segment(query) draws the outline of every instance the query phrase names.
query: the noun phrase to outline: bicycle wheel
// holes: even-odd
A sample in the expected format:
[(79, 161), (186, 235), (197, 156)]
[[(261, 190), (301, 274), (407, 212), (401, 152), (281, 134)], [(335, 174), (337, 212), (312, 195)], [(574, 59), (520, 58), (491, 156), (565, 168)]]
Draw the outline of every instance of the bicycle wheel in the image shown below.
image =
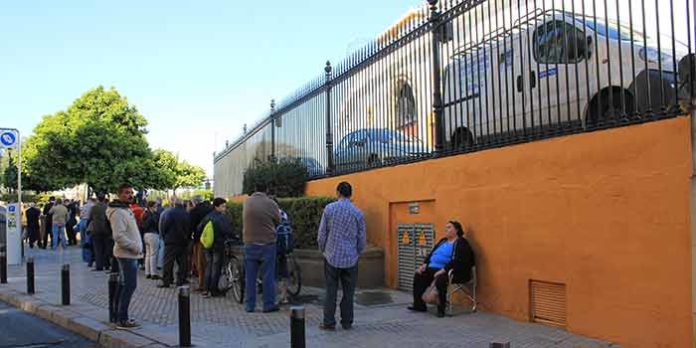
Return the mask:
[(244, 270), (242, 264), (236, 257), (229, 260), (228, 265), (229, 275), (230, 273), (232, 295), (237, 302), (241, 304), (244, 300)]
[(288, 254), (288, 274), (289, 272), (288, 294), (293, 297), (298, 296), (301, 290), (301, 270), (293, 254)]

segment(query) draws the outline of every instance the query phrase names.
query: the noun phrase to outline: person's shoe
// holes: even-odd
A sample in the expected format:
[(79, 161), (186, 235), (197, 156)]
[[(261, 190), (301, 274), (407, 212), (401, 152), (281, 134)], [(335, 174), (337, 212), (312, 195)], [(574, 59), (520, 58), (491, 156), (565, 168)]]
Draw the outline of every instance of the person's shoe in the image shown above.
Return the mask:
[(141, 326), (132, 319), (128, 319), (130, 320), (118, 322), (116, 326), (117, 329), (127, 330), (137, 328)]
[(408, 306), (407, 309), (412, 311), (419, 312), (427, 312), (427, 308), (413, 306), (412, 304), (412, 306)]
[(278, 312), (280, 310), (279, 306), (276, 305), (276, 306), (266, 309), (263, 310), (263, 313), (267, 313)]
[(336, 325), (334, 324), (332, 324), (320, 323), (319, 328), (320, 330), (333, 331), (336, 329)]
[(95, 269), (91, 269), (91, 271), (105, 271), (103, 269), (93, 268)]
[(161, 283), (156, 286), (159, 288), (169, 288), (170, 286), (170, 284), (165, 283)]
[(152, 276), (150, 275), (146, 275), (146, 279), (152, 279)]
[(211, 297), (211, 293), (210, 293), (206, 291), (205, 291), (200, 295), (204, 298), (208, 298)]
[(161, 279), (161, 277), (157, 275), (151, 275), (151, 279), (153, 280), (157, 280)]
[(445, 311), (444, 309), (440, 309), (438, 308), (437, 312), (437, 316), (438, 318), (442, 318), (445, 317)]
[(344, 330), (351, 330), (352, 328), (352, 324), (347, 323), (345, 324), (342, 323), (341, 325)]
[(254, 313), (255, 311), (255, 309), (251, 308), (246, 308), (245, 306), (245, 312), (250, 313)]

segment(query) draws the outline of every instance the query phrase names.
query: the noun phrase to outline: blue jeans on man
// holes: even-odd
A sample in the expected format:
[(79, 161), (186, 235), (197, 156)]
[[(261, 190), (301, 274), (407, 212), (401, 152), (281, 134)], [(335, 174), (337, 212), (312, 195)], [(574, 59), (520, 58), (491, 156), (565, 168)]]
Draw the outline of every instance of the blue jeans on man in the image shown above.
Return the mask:
[(125, 322), (129, 320), (128, 310), (132, 296), (137, 286), (138, 259), (117, 258), (119, 269), (119, 283), (120, 287), (117, 312), (117, 322)]
[(65, 231), (65, 226), (63, 225), (59, 225), (53, 224), (52, 229), (52, 245), (51, 247), (54, 251), (57, 247), (59, 239), (63, 249), (67, 249), (67, 241)]
[(276, 301), (275, 267), (276, 253), (276, 243), (272, 243), (263, 245), (257, 244), (245, 244), (244, 248), (245, 254), (245, 293), (246, 297), (245, 308), (246, 312), (254, 312), (256, 304), (256, 281), (259, 271), (261, 272), (263, 287), (263, 312), (272, 311), (277, 308)]

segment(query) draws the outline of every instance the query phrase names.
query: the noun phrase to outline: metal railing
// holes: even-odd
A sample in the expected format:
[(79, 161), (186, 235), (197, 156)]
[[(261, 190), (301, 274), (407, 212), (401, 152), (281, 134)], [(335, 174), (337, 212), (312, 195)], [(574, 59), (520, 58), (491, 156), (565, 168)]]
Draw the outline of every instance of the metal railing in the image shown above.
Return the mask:
[(327, 62), (325, 72), (276, 106), (272, 105), (269, 115), (242, 137), (215, 156), (216, 183), (224, 194), (240, 194), (243, 172), (257, 160), (293, 158), (305, 163), (312, 178), (341, 174), (552, 137), (661, 119), (685, 113), (694, 95), (692, 50), (693, 30), (691, 0), (465, 0), (445, 1), (429, 0), (429, 4), (410, 12), (394, 26), (334, 67)]

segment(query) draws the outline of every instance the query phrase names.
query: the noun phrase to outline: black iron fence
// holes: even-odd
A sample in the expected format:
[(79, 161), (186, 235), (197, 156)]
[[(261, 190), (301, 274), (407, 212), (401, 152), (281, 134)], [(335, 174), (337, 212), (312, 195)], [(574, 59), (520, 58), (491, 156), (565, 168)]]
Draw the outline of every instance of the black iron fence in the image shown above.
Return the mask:
[(216, 194), (239, 194), (244, 170), (259, 160), (291, 158), (305, 163), (312, 178), (334, 175), (557, 136), (666, 118), (685, 113), (694, 97), (692, 47), (694, 29), (692, 0), (465, 0), (445, 1), (429, 0), (427, 5), (409, 12), (398, 23), (332, 68), (328, 61), (323, 74), (271, 109), (267, 117), (215, 157)]

